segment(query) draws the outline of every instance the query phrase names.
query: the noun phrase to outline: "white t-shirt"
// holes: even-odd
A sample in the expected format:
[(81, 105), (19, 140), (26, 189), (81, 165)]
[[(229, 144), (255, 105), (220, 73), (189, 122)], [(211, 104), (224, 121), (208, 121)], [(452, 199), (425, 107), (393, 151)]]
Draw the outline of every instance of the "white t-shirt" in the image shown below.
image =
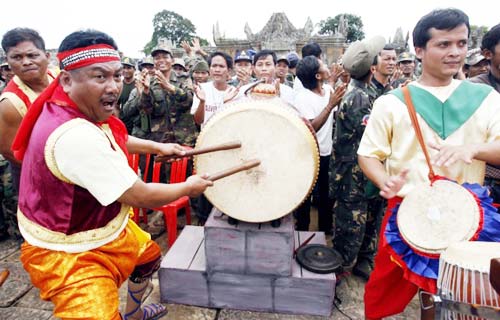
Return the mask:
[[(295, 92), (295, 99), (293, 104), (303, 117), (309, 120), (313, 120), (315, 118), (322, 112), (329, 102), (331, 90), (332, 90), (331, 86), (326, 84), (322, 86), (325, 94), (322, 96), (317, 94), (310, 90), (304, 88)], [(333, 126), (333, 109), (322, 127), (315, 133), (319, 144), (320, 156), (331, 156), (333, 140), (332, 136)]]
[[(204, 119), (201, 127), (203, 127), (212, 116), (217, 112), (222, 110), (222, 106), (224, 103), (224, 97), (225, 91), (218, 90), (213, 84), (213, 80), (209, 82), (200, 84), (201, 89), (205, 92), (205, 104)], [(191, 110), (191, 114), (194, 115), (201, 101), (194, 94)]]
[[(54, 146), (54, 156), (57, 167), (62, 175), (73, 183), (87, 190), (98, 200), (101, 205), (106, 206), (114, 202), (137, 181), (138, 177), (136, 173), (131, 169), (125, 155), (116, 143), (109, 128), (104, 127), (103, 130), (91, 123), (83, 120), (77, 125), (70, 128), (59, 136)], [(115, 150), (110, 147), (110, 142), (112, 142)]]

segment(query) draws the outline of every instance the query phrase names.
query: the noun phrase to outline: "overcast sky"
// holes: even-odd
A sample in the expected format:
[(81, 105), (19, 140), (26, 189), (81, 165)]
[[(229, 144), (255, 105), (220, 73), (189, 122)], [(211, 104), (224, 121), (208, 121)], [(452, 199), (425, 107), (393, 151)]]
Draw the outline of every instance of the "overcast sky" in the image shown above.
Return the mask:
[(348, 0), (315, 1), (251, 0), (247, 1), (235, 0), (187, 0), (183, 1), (159, 0), (85, 0), (81, 1), (59, 0), (42, 1), (38, 0), (25, 0), (21, 2), (3, 0), (1, 7), (2, 15), (0, 26), (0, 35), (15, 27), (28, 27), (38, 30), (45, 40), (47, 48), (57, 48), (64, 37), (75, 30), (86, 28), (93, 28), (107, 33), (115, 39), (119, 47), (126, 55), (137, 58), (142, 56), (140, 51), (151, 38), (153, 27), (152, 21), (155, 14), (163, 10), (173, 11), (190, 20), (195, 26), (198, 35), (213, 43), (212, 29), (215, 23), (219, 23), (220, 32), (228, 38), (238, 38), (245, 39), (244, 26), (247, 21), (253, 33), (259, 32), (274, 12), (285, 12), (292, 24), (297, 28), (303, 28), (309, 16), (314, 25), (329, 17), (333, 17), (340, 13), (351, 13), (361, 16), (366, 36), (382, 35), (387, 39), (394, 36), (397, 27), (402, 27), (405, 35), (407, 31), (411, 31), (420, 17), (436, 8), (456, 7), (468, 14), (471, 24), (491, 27), (500, 22), (500, 16), (490, 1), (478, 6), (478, 1), (466, 0), (412, 0), (406, 1), (398, 0), (370, 1)]

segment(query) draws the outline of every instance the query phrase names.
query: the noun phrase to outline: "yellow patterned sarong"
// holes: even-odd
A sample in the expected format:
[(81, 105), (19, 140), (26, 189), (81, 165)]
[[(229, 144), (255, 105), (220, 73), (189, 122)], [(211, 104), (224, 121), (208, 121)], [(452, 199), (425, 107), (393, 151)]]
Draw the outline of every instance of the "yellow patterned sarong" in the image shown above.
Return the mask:
[(33, 285), (39, 288), (41, 299), (50, 300), (54, 303), (54, 316), (63, 319), (120, 319), (118, 289), (134, 270), (135, 267), (158, 259), (161, 254), (159, 246), (151, 240), (149, 235), (141, 229), (130, 219), (127, 226), (117, 239), (94, 250), (78, 253), (68, 253), (60, 251), (54, 251), (37, 247), (24, 243), (21, 249), (21, 260), (25, 268), (30, 275)]

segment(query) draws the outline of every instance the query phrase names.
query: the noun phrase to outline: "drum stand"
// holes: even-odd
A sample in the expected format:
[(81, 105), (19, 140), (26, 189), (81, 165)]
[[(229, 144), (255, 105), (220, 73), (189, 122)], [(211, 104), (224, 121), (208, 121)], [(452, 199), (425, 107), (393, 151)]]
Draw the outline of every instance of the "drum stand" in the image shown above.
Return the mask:
[(336, 278), (334, 273), (324, 274), (313, 273), (300, 266), (295, 259), (294, 252), (305, 243), (326, 245), (324, 232), (299, 232), (294, 230), (293, 215), (289, 214), (280, 219), (281, 226), (273, 226), (269, 223), (251, 223), (240, 221), (235, 225), (229, 223), (226, 215), (214, 208), (203, 227), (199, 227), (187, 225), (163, 259), (158, 274), (160, 286), (160, 301), (215, 308), (224, 308), (281, 313), (304, 314), (324, 316), (331, 316), (335, 292)]
[[(475, 305), (471, 304), (454, 301), (448, 298), (443, 296), (443, 294), (435, 295), (431, 293), (423, 291), (419, 291), (421, 307), (424, 310), (428, 310), (434, 307), (435, 309), (435, 319), (445, 320), (454, 319), (452, 314), (459, 314), (465, 316), (471, 316), (484, 319), (500, 319), (500, 309), (492, 307)], [(432, 303), (428, 305), (424, 305), (422, 301), (424, 296), (427, 296)]]

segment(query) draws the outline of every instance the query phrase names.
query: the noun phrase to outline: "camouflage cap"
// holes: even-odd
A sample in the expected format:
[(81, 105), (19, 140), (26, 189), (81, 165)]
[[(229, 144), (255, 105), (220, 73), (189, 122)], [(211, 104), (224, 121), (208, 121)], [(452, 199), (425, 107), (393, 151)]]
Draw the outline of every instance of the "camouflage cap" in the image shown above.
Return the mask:
[(207, 62), (203, 60), (201, 60), (194, 64), (193, 69), (192, 67), (192, 72), (209, 72), (209, 67)]
[(150, 65), (154, 66), (154, 61), (152, 57), (153, 56), (148, 56), (146, 57), (141, 61), (139, 65), (141, 66), (146, 65)]
[(344, 53), (342, 59), (344, 69), (350, 73), (355, 78), (362, 77), (368, 73), (371, 67), (375, 57), (383, 48), (385, 44), (385, 40), (382, 36), (377, 36), (366, 40), (353, 42)]
[(482, 54), (481, 49), (479, 48), (475, 48), (468, 51), (465, 60), (465, 64), (471, 66), (473, 66), (485, 59), (486, 59)]
[(185, 70), (183, 71), (187, 71), (187, 68), (185, 63), (183, 59), (179, 58), (175, 58), (173, 63), (172, 66), (173, 66), (177, 65), (182, 67)]
[(415, 56), (411, 53), (407, 52), (403, 52), (398, 56), (397, 63), (399, 63), (403, 61), (415, 61)]
[(287, 66), (288, 65), (289, 67), (290, 63), (287, 58), (286, 56), (280, 56), (277, 58), (277, 62), (283, 61), (286, 62)]
[(172, 54), (172, 49), (168, 46), (165, 44), (161, 43), (154, 47), (151, 52), (151, 56), (155, 57), (154, 56), (158, 53), (161, 52), (165, 52), (170, 54), (171, 56)]
[(236, 54), (236, 55), (234, 59), (234, 62), (243, 61), (247, 61), (252, 62), (252, 57), (250, 57), (245, 50), (243, 50)]
[(122, 65), (127, 65), (135, 68), (135, 64), (134, 60), (128, 57), (123, 57), (121, 60)]

